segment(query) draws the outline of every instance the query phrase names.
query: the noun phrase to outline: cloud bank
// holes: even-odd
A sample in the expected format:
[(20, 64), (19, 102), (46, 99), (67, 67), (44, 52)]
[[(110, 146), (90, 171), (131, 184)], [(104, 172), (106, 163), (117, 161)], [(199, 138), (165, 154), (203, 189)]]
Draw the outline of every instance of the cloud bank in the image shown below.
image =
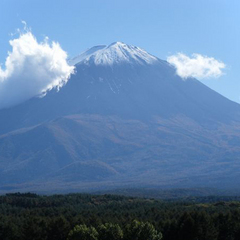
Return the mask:
[(215, 78), (219, 77), (223, 74), (222, 69), (223, 69), (227, 66), (222, 62), (217, 60), (211, 57), (204, 56), (200, 54), (194, 54), (190, 57), (182, 53), (178, 53), (178, 54), (170, 56), (167, 59), (168, 62), (173, 65), (176, 69), (177, 74), (184, 79), (189, 78), (187, 77), (192, 77), (200, 79), (209, 78)]
[(38, 43), (36, 39), (30, 31), (20, 34), (18, 38), (8, 41), (12, 47), (12, 51), (8, 53), (8, 57), (6, 59), (4, 68), (0, 67), (0, 108), (6, 108), (23, 102), (35, 96), (43, 96), (48, 91), (54, 88), (60, 89), (68, 80), (70, 76), (74, 71), (74, 67), (67, 64), (67, 53), (61, 48), (59, 44), (55, 42), (49, 43), (47, 38), (42, 42)]

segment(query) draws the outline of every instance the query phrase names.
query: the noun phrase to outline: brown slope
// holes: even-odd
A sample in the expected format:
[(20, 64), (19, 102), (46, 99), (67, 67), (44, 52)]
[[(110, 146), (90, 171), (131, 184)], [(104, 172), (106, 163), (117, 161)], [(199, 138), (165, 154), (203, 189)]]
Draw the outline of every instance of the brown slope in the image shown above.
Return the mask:
[(224, 183), (228, 186), (236, 184), (236, 178), (240, 164), (239, 147), (238, 143), (240, 139), (239, 128), (223, 125), (214, 130), (208, 130), (202, 127), (197, 123), (187, 118), (179, 116), (171, 119), (155, 118), (151, 124), (136, 120), (128, 120), (113, 116), (104, 117), (99, 115), (85, 115), (75, 115), (67, 116), (33, 128), (14, 132), (0, 137), (1, 164), (1, 186), (8, 184), (12, 185), (31, 182), (41, 184), (47, 183), (52, 185), (71, 181), (72, 186), (76, 185), (80, 188), (86, 183), (93, 183), (96, 188), (104, 182), (116, 186), (128, 184), (136, 185), (147, 185), (151, 184), (161, 186), (181, 185), (188, 186), (222, 186), (223, 173), (226, 175)]

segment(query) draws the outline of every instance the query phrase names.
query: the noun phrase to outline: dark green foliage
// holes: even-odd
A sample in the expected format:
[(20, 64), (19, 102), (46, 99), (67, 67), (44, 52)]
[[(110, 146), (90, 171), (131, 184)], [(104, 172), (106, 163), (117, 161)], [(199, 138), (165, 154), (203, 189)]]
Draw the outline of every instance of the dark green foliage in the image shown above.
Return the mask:
[(98, 227), (99, 239), (104, 240), (119, 240), (123, 239), (123, 232), (121, 228), (118, 224), (106, 223), (104, 224), (102, 224)]
[(127, 225), (126, 234), (126, 240), (161, 240), (162, 238), (162, 234), (157, 232), (154, 226), (151, 224), (147, 222), (145, 223), (135, 220), (132, 223)]
[(17, 193), (0, 196), (0, 239), (9, 240), (64, 240), (68, 239), (113, 240), (188, 240), (240, 240), (240, 203), (238, 198), (224, 197), (193, 198), (182, 200), (167, 201), (108, 195), (71, 194), (67, 195), (39, 196), (35, 194), (28, 193), (24, 194)]
[(88, 227), (84, 224), (82, 225), (76, 225), (73, 230), (71, 230), (68, 236), (68, 240), (98, 240), (98, 234), (97, 230), (93, 227)]
[(56, 239), (61, 240), (65, 240), (67, 235), (69, 232), (71, 228), (70, 227), (70, 223), (62, 216), (58, 217), (52, 219), (54, 220), (50, 220), (48, 225), (47, 228), (47, 239), (49, 240)]

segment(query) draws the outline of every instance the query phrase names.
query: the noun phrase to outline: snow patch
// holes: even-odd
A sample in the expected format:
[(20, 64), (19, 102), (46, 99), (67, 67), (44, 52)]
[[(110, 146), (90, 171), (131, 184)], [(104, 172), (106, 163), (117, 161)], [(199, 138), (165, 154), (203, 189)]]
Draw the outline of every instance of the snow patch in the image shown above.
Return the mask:
[(71, 60), (68, 62), (72, 65), (83, 63), (87, 64), (92, 63), (96, 65), (109, 65), (125, 63), (144, 64), (152, 64), (159, 61), (160, 60), (156, 57), (148, 53), (144, 50), (138, 47), (125, 44), (125, 43), (120, 42), (117, 42), (113, 43), (108, 46), (103, 45), (94, 47), (89, 49)]

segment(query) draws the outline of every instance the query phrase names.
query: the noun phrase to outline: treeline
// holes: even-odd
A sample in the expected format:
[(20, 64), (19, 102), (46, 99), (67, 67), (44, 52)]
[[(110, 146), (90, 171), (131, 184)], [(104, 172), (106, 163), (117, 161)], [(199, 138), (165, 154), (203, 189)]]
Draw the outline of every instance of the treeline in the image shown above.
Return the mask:
[(99, 240), (97, 239), (106, 240), (124, 240), (122, 239), (131, 240), (138, 240), (142, 239), (151, 240), (161, 240), (162, 238), (162, 234), (155, 229), (153, 225), (147, 222), (145, 223), (135, 220), (131, 223), (126, 225), (124, 229), (123, 229), (117, 224), (108, 223), (102, 224), (98, 226), (96, 228), (92, 226), (88, 227), (84, 224), (75, 226), (73, 230), (71, 230), (69, 234), (67, 239), (70, 240), (75, 240), (79, 239), (84, 240)]
[(240, 203), (234, 198), (227, 198), (227, 201), (222, 198), (209, 197), (207, 203), (206, 197), (202, 203), (198, 199), (171, 201), (165, 201), (150, 199), (144, 199), (111, 195), (100, 195), (76, 194), (45, 196), (40, 196), (30, 193), (21, 194), (17, 193), (0, 196), (0, 239), (9, 240), (64, 240), (68, 239), (95, 240), (157, 240), (240, 240)]

